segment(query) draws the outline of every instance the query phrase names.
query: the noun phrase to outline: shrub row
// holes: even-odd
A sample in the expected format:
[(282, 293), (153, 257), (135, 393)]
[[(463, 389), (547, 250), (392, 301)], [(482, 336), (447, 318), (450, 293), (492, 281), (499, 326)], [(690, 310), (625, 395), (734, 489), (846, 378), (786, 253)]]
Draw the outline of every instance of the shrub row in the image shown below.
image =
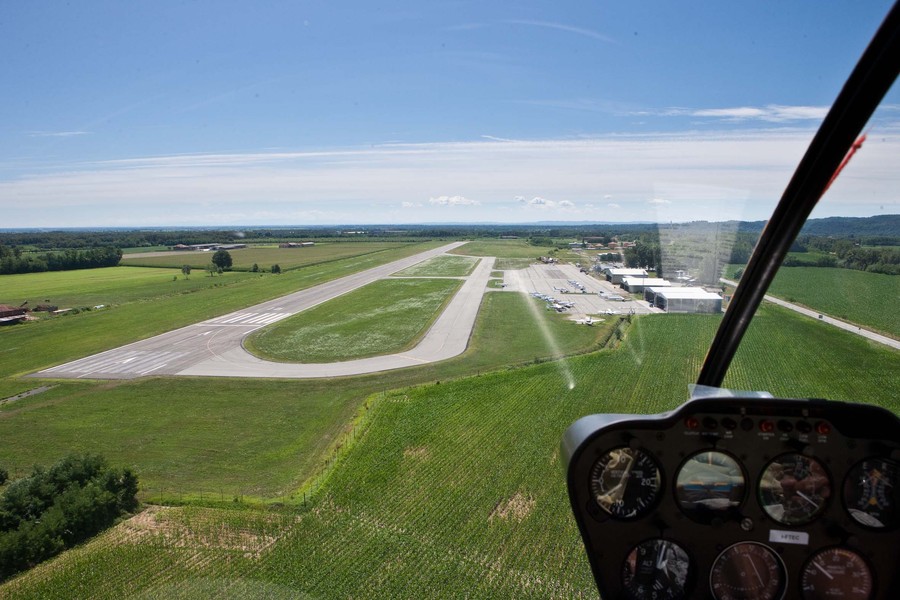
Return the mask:
[(92, 536), (113, 524), (119, 516), (136, 508), (137, 478), (131, 469), (111, 469), (102, 457), (94, 455), (70, 455), (48, 469), (35, 467), (30, 475), (9, 484), (0, 497), (0, 581), (31, 567)]

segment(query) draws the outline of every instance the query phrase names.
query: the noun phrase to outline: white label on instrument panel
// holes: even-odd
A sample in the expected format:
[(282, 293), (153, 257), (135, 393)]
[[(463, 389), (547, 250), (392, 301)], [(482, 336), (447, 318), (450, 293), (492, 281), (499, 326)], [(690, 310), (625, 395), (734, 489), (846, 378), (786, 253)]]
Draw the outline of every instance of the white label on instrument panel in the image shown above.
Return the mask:
[(769, 541), (773, 543), (778, 543), (804, 545), (809, 545), (809, 534), (805, 532), (778, 530), (770, 530), (770, 534)]

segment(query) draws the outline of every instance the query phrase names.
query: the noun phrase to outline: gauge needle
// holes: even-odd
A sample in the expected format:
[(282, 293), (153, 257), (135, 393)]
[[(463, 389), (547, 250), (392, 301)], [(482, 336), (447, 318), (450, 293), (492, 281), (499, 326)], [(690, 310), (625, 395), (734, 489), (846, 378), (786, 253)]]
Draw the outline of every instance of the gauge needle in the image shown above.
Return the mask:
[(667, 560), (665, 556), (665, 547), (661, 544), (660, 544), (658, 552), (656, 567), (659, 570), (663, 570), (666, 566)]
[(614, 496), (611, 490), (610, 495), (616, 500), (620, 500), (624, 494), (625, 489), (625, 485), (630, 477), (630, 471), (631, 471), (635, 461), (634, 461), (633, 457), (629, 457), (629, 462), (622, 476), (620, 483), (612, 489), (617, 490)]
[(829, 579), (833, 579), (834, 578), (829, 572), (816, 562), (811, 563), (822, 573), (828, 577)]
[(749, 561), (752, 567), (755, 574), (759, 581), (761, 586), (765, 587), (765, 583), (762, 578), (755, 564), (755, 562), (752, 558), (748, 558)]
[(816, 508), (820, 507), (819, 506), (819, 505), (806, 495), (803, 493), (799, 491), (795, 493), (807, 502)]

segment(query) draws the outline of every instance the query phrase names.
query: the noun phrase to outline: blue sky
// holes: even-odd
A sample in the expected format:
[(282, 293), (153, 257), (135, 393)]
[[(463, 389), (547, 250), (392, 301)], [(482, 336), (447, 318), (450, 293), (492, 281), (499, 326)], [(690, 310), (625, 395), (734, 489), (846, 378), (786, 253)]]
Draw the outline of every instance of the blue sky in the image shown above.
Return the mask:
[[(9, 2), (0, 12), (0, 196), (4, 227), (304, 224), (573, 220), (619, 221), (766, 218), (834, 97), (891, 4), (885, 1), (853, 2), (676, 3), (666, 2), (418, 2)], [(861, 216), (900, 211), (896, 196), (900, 142), (900, 94), (894, 90), (870, 127), (871, 137), (816, 213)]]

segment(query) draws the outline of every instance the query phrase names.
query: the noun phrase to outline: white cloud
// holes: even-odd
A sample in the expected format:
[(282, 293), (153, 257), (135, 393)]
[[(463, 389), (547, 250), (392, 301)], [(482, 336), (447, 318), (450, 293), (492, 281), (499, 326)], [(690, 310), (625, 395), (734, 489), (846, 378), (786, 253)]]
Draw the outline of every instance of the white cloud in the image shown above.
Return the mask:
[(704, 117), (714, 117), (737, 121), (754, 119), (770, 122), (783, 122), (801, 120), (822, 120), (826, 115), (829, 107), (823, 106), (798, 106), (769, 105), (762, 107), (744, 107), (694, 110), (691, 116)]
[(431, 197), (429, 200), (430, 204), (440, 206), (476, 206), (481, 205), (479, 201), (461, 196), (440, 196), (438, 197)]
[[(263, 224), (325, 224), (379, 222), (439, 221), (447, 217), (449, 205), (467, 207), (454, 212), (453, 219), (504, 222), (545, 219), (552, 202), (561, 214), (580, 219), (607, 219), (609, 214), (589, 212), (579, 200), (602, 198), (620, 221), (664, 218), (668, 221), (711, 220), (743, 210), (745, 219), (767, 219), (814, 134), (812, 130), (783, 130), (711, 131), (532, 141), (480, 141), (449, 143), (397, 144), (299, 152), (259, 152), (239, 154), (179, 155), (65, 164), (35, 164), (30, 171), (0, 178), (0, 206), (4, 207), (4, 227)], [(900, 173), (893, 159), (900, 154), (900, 129), (879, 129), (842, 173), (825, 197), (840, 209), (817, 209), (817, 215), (864, 216), (899, 210), (895, 190), (900, 188)], [(434, 190), (454, 190), (454, 196), (438, 196), (424, 202)], [(522, 189), (541, 192), (512, 200)], [(647, 204), (652, 198), (670, 200), (671, 205)]]
[(671, 107), (663, 110), (631, 111), (631, 115), (642, 116), (675, 117), (681, 116), (703, 118), (721, 119), (727, 122), (758, 121), (773, 123), (783, 123), (795, 121), (820, 121), (827, 115), (828, 106), (812, 106), (800, 105), (796, 106), (772, 104), (757, 107), (749, 106), (695, 109), (679, 107)]
[(549, 200), (542, 197), (534, 197), (529, 200), (522, 196), (516, 196), (514, 201), (528, 208), (547, 209), (563, 208), (564, 209), (574, 209), (576, 205), (572, 202), (567, 200), (556, 201), (554, 200)]
[(91, 133), (87, 131), (66, 131), (52, 132), (34, 131), (29, 133), (29, 137), (71, 137), (84, 135), (88, 135)]
[(665, 199), (659, 198), (653, 198), (648, 201), (649, 204), (656, 205), (664, 205), (671, 204), (671, 201)]

